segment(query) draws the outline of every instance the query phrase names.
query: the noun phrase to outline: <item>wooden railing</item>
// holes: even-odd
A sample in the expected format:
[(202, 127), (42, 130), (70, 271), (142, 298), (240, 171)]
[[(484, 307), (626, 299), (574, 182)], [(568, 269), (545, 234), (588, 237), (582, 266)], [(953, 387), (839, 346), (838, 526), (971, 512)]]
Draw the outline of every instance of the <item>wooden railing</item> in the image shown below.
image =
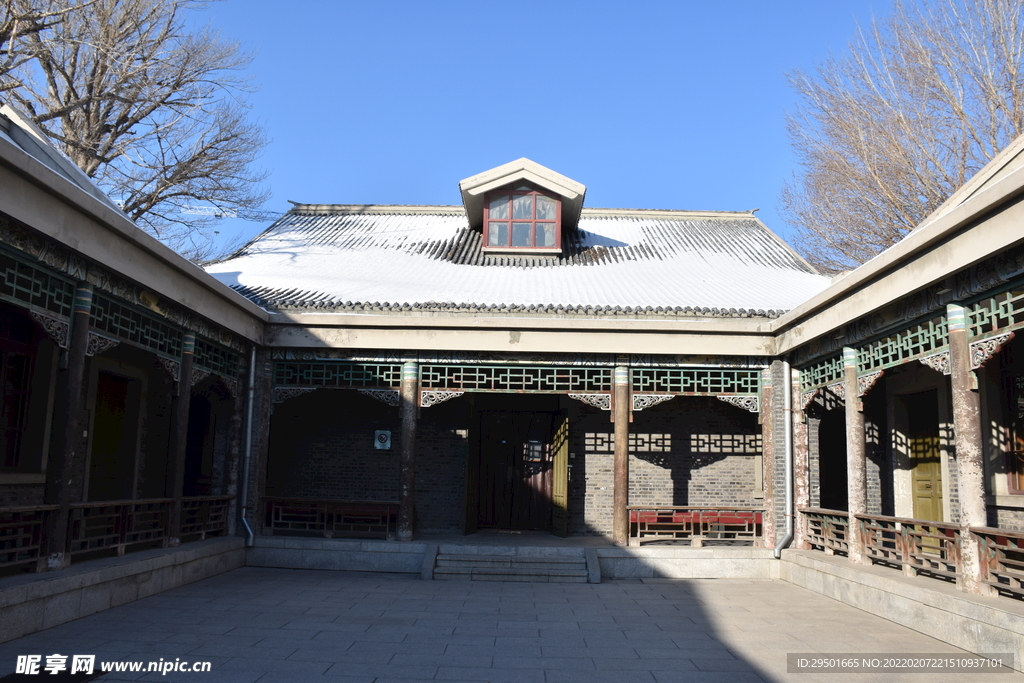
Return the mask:
[[(169, 538), (169, 517), (174, 498), (148, 499), (76, 503), (71, 505), (68, 523), (68, 545), (65, 551), (72, 555), (107, 550), (122, 555), (127, 547), (138, 544), (166, 544)], [(40, 569), (46, 558), (46, 533), (50, 519), (60, 509), (55, 505), (0, 508), (0, 567), (36, 563)], [(184, 497), (183, 503), (181, 536), (204, 538), (209, 534), (226, 533), (228, 528), (228, 510), (233, 497), (229, 496)]]
[(804, 536), (804, 541), (813, 548), (819, 548), (829, 555), (837, 553), (847, 555), (849, 546), (848, 513), (841, 511), (817, 508), (810, 508), (801, 511), (806, 521), (806, 532)]
[(901, 568), (906, 575), (926, 574), (960, 583), (962, 579), (961, 552), (961, 540), (958, 525), (932, 521), (874, 515), (857, 515), (863, 541), (865, 555), (874, 563), (888, 564)]
[(45, 559), (46, 551), (45, 532), (47, 517), (57, 506), (28, 506), (0, 508), (0, 567), (33, 563)]
[[(981, 582), (997, 594), (1024, 599), (1024, 531), (984, 527), (971, 527), (966, 538), (958, 525), (935, 521), (875, 515), (857, 515), (864, 555), (872, 563), (900, 568), (904, 574), (912, 576), (921, 575), (955, 582), (962, 588), (965, 576), (963, 550), (967, 543), (977, 544), (982, 569)], [(802, 539), (813, 549), (823, 550), (827, 553), (845, 552), (848, 547), (848, 513), (840, 511), (809, 508), (801, 510), (807, 530)]]
[(642, 542), (660, 540), (689, 541), (692, 547), (700, 547), (707, 542), (756, 544), (762, 537), (763, 529), (762, 525), (763, 509), (742, 507), (666, 506), (661, 507), (643, 506), (629, 506), (630, 533), (629, 546), (639, 546)]
[(399, 502), (323, 500), (271, 497), (266, 499), (266, 530), (272, 534), (321, 535), (326, 538), (343, 537), (371, 537), (391, 539), (396, 529)]
[(981, 556), (983, 563), (983, 581), (997, 592), (1024, 599), (1024, 532), (984, 527), (970, 529), (978, 539), (982, 551)]

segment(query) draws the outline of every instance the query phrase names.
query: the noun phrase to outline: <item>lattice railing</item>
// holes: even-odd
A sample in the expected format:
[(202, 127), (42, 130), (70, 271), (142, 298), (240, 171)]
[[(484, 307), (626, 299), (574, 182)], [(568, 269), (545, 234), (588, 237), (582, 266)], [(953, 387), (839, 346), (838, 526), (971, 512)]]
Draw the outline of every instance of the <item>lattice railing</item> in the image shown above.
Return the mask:
[(658, 507), (646, 506), (629, 506), (630, 532), (629, 545), (637, 546), (646, 541), (688, 541), (692, 547), (700, 547), (707, 543), (734, 545), (752, 545), (762, 538), (763, 508), (730, 507), (666, 506)]
[(182, 503), (181, 536), (197, 536), (201, 539), (205, 539), (209, 534), (226, 533), (228, 529), (228, 516), (233, 496), (199, 496), (185, 498)]
[(392, 537), (397, 524), (398, 502), (319, 500), (274, 497), (266, 499), (266, 529), (272, 534), (318, 535), (326, 538), (343, 537), (376, 537), (387, 539)]
[(422, 390), (443, 390), (487, 392), (558, 393), (596, 393), (611, 391), (613, 369), (605, 367), (572, 367), (504, 365), (444, 365), (426, 364), (421, 366), (420, 381)]
[(106, 549), (115, 550), (119, 555), (124, 553), (125, 547), (137, 543), (162, 541), (167, 538), (170, 512), (173, 498), (130, 500), (72, 504), (70, 517), (69, 552), (75, 554)]
[(803, 540), (813, 548), (819, 548), (829, 555), (837, 553), (848, 554), (849, 548), (849, 526), (848, 513), (841, 511), (816, 508), (810, 508), (799, 511), (805, 517), (806, 531)]
[(0, 567), (14, 565), (33, 563), (45, 558), (46, 553), (45, 540), (45, 531), (47, 516), (58, 506), (31, 506), (0, 508)]
[(1001, 594), (1012, 596), (1024, 600), (1024, 531), (1016, 531), (984, 527), (974, 527), (970, 530), (978, 538), (983, 564), (983, 581)]
[(118, 338), (176, 359), (181, 358), (184, 332), (174, 326), (164, 322), (159, 318), (115, 301), (97, 293), (93, 299), (90, 324), (93, 328), (104, 331)]
[(907, 575), (915, 575), (922, 572), (936, 577), (960, 581), (962, 572), (961, 561), (961, 543), (958, 526), (934, 521), (873, 515), (858, 515), (864, 547), (864, 552), (872, 561), (901, 567)]
[(830, 385), (843, 380), (844, 367), (842, 356), (821, 361), (800, 370), (800, 382), (801, 392), (805, 392)]
[(635, 393), (665, 393), (679, 395), (760, 395), (762, 370), (756, 369), (707, 368), (632, 368), (632, 388)]
[(0, 250), (0, 297), (14, 303), (25, 304), (57, 315), (65, 319), (70, 318), (74, 296), (75, 287), (72, 282), (53, 275), (46, 271), (16, 259), (6, 252)]
[(1024, 289), (1014, 289), (996, 295), (978, 302), (967, 307), (967, 312), (969, 331), (972, 338), (988, 336), (997, 332), (1013, 330), (1024, 326)]
[(274, 366), (274, 385), (280, 387), (340, 387), (369, 388), (397, 388), (401, 386), (401, 364), (338, 362), (320, 361), (322, 362), (277, 362)]

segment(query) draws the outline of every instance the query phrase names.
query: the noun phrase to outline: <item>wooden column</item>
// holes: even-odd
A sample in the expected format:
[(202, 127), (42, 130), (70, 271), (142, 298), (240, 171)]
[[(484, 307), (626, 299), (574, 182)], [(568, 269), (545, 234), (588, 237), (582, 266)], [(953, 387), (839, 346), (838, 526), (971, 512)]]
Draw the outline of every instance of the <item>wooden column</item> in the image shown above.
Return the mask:
[(70, 338), (66, 352), (67, 361), (60, 384), (63, 389), (58, 401), (58, 414), (55, 434), (56, 438), (55, 459), (48, 464), (51, 473), (46, 493), (46, 503), (61, 507), (49, 516), (47, 527), (47, 553), (46, 570), (60, 570), (69, 564), (68, 547), (69, 507), (73, 497), (80, 498), (82, 490), (82, 450), (84, 446), (82, 413), (86, 358), (93, 289), (91, 284), (81, 283), (76, 290), (71, 322)]
[(615, 366), (614, 371), (613, 399), (614, 403), (614, 446), (613, 513), (613, 541), (617, 546), (624, 547), (628, 546), (629, 520), (627, 507), (629, 503), (629, 464), (628, 460), (629, 450), (629, 421), (632, 404), (630, 381), (630, 374), (628, 366)]
[(417, 417), (419, 401), (419, 365), (415, 357), (407, 357), (402, 369), (402, 379), (400, 397), (401, 435), (401, 464), (397, 539), (401, 541), (411, 541), (413, 537), (414, 513), (417, 424)]
[(971, 368), (970, 350), (965, 308), (951, 303), (947, 308), (953, 417), (954, 422), (956, 463), (958, 475), (963, 572), (962, 586), (965, 591), (975, 593), (989, 592), (981, 582), (982, 574), (978, 540), (970, 531), (971, 526), (987, 526), (980, 403), (975, 376)]
[(183, 493), (184, 476), (191, 392), (191, 382), (195, 345), (195, 334), (186, 333), (183, 340), (182, 357), (179, 370), (179, 377), (171, 404), (171, 431), (166, 488), (168, 497), (173, 498), (168, 525), (168, 546), (175, 547), (180, 545), (182, 517)]
[(863, 407), (858, 394), (857, 361), (857, 349), (847, 347), (843, 349), (844, 369), (844, 383), (847, 453), (849, 541), (849, 560), (853, 562), (864, 563), (863, 546), (859, 523), (855, 515), (866, 513), (866, 448)]

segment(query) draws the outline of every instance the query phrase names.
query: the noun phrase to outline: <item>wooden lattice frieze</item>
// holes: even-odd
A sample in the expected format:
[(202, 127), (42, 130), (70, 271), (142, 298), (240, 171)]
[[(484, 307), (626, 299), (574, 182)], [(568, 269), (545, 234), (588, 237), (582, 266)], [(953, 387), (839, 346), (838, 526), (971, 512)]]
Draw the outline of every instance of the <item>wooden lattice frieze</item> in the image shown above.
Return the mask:
[(860, 376), (895, 366), (940, 352), (948, 346), (948, 335), (946, 316), (941, 316), (895, 333), (866, 345), (858, 349), (857, 371)]
[(569, 398), (579, 401), (596, 408), (607, 411), (611, 411), (611, 395), (607, 393), (597, 394), (583, 394), (569, 393)]
[(204, 339), (196, 337), (194, 363), (199, 368), (227, 377), (238, 378), (241, 368), (241, 355), (228, 348)]
[(632, 373), (632, 388), (635, 393), (706, 396), (727, 395), (759, 395), (761, 383), (761, 369), (705, 368), (633, 368)]
[(843, 378), (843, 361), (841, 356), (832, 358), (821, 361), (800, 370), (800, 388), (803, 393), (810, 392), (833, 383)]
[(0, 251), (0, 298), (15, 304), (30, 306), (42, 311), (46, 311), (65, 319), (70, 319), (75, 289), (73, 282), (56, 276), (46, 270), (18, 259), (6, 251)]
[(183, 335), (182, 330), (163, 321), (158, 317), (133, 307), (119, 303), (108, 297), (96, 294), (93, 299), (90, 324), (94, 328), (122, 341), (126, 341), (170, 357), (178, 358), (182, 355)]
[(400, 401), (400, 392), (396, 390), (357, 389), (358, 392), (369, 397), (386, 404), (390, 406), (398, 406)]
[(968, 329), (971, 339), (1003, 331), (1010, 331), (1024, 326), (1024, 289), (1016, 288), (990, 297), (967, 307)]
[(492, 365), (444, 365), (426, 364), (421, 367), (420, 382), (422, 390), (449, 391), (543, 393), (592, 393), (609, 392), (611, 388), (612, 368), (602, 367), (514, 366)]
[(278, 387), (296, 386), (350, 388), (397, 388), (401, 386), (401, 364), (355, 363), (326, 361), (322, 362), (277, 362), (274, 366), (274, 385)]

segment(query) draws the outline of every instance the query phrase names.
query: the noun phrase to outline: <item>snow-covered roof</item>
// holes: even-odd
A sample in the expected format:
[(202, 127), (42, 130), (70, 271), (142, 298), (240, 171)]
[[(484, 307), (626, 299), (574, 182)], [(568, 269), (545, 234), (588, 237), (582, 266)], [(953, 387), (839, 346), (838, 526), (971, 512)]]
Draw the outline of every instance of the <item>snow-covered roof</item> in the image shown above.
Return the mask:
[(777, 316), (830, 284), (750, 213), (711, 213), (703, 212), (584, 209), (577, 230), (569, 234), (561, 256), (483, 254), (480, 232), (470, 228), (462, 207), (298, 205), (229, 259), (207, 266), (207, 271), (267, 309), (351, 310), (468, 309), (611, 311), (670, 314), (689, 313), (735, 316)]

